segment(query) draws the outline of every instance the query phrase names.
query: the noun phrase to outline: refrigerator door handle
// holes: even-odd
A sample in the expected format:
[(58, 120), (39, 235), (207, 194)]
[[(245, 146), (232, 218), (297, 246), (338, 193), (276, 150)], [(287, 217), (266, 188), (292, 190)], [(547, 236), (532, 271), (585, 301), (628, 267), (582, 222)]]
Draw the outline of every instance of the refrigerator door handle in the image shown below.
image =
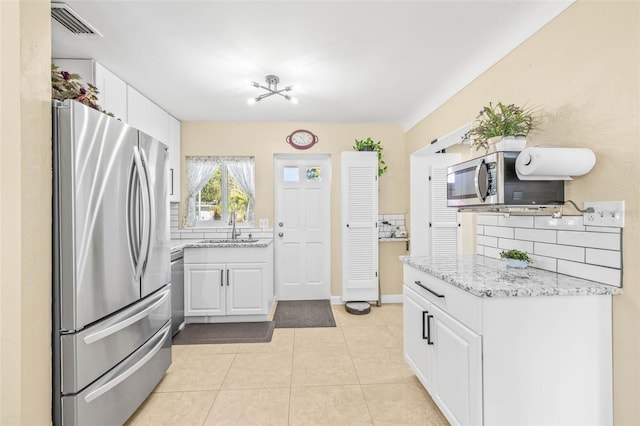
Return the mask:
[(144, 149), (140, 149), (140, 153), (147, 178), (146, 182), (147, 184), (146, 190), (147, 190), (149, 204), (148, 215), (149, 215), (147, 249), (144, 262), (144, 272), (146, 272), (146, 267), (151, 250), (150, 250), (152, 242), (155, 241), (156, 235), (156, 213), (155, 208), (156, 204), (155, 199), (155, 195), (149, 177), (151, 174), (149, 168), (149, 163)]
[(162, 348), (165, 338), (170, 332), (170, 327), (168, 327), (151, 339), (157, 339), (157, 342), (151, 350), (141, 359), (121, 374), (108, 382), (94, 391), (87, 394), (84, 398), (87, 404), (103, 395), (128, 378), (147, 363), (150, 359), (154, 357), (158, 351)]
[(91, 344), (109, 336), (123, 329), (145, 317), (151, 312), (166, 301), (166, 299), (170, 297), (170, 290), (165, 290), (147, 302), (151, 304), (137, 313), (107, 328), (101, 330), (95, 333), (90, 334), (83, 338), (84, 343)]
[(149, 203), (149, 186), (146, 172), (138, 147), (134, 146), (133, 149), (135, 164), (139, 179), (140, 185), (143, 189), (142, 194), (142, 203), (141, 208), (142, 212), (141, 217), (143, 222), (142, 227), (142, 236), (140, 240), (139, 256), (135, 272), (135, 279), (140, 280), (148, 255), (149, 247), (149, 225), (147, 222), (147, 217), (148, 213), (151, 209)]
[(138, 217), (136, 213), (138, 202), (138, 196), (136, 174), (137, 166), (135, 162), (135, 158), (132, 156), (131, 160), (127, 190), (127, 202), (126, 206), (127, 216), (127, 237), (129, 245), (133, 270), (136, 271), (139, 257), (140, 242), (139, 241), (139, 231)]

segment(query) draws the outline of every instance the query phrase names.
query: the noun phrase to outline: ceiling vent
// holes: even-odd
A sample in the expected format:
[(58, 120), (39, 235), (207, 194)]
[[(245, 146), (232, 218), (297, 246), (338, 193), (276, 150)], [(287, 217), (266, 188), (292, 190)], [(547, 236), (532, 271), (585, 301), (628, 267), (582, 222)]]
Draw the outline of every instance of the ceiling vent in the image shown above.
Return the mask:
[(51, 2), (51, 16), (72, 33), (77, 35), (98, 36), (102, 36), (98, 31), (65, 3), (59, 3)]

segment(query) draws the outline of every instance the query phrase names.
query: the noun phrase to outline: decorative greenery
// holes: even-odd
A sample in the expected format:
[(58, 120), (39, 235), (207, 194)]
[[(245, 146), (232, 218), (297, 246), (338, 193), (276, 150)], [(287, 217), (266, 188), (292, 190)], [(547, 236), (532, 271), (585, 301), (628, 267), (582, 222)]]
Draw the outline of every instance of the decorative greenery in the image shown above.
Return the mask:
[(387, 171), (387, 166), (383, 158), (383, 148), (380, 141), (376, 142), (369, 137), (365, 140), (358, 140), (356, 139), (354, 144), (353, 149), (359, 151), (376, 151), (378, 158), (378, 176), (380, 176)]
[(499, 253), (501, 259), (512, 259), (521, 260), (527, 262), (527, 264), (531, 264), (534, 262), (533, 261), (526, 252), (518, 251), (520, 250), (510, 249), (512, 250), (502, 251)]
[(80, 81), (80, 75), (76, 73), (70, 73), (66, 71), (60, 71), (57, 65), (53, 64), (51, 66), (52, 98), (58, 100), (73, 99), (90, 107), (113, 117), (113, 114), (103, 110), (97, 102), (97, 97), (99, 91), (94, 85), (87, 83), (86, 89)]
[(474, 121), (470, 130), (462, 137), (463, 141), (471, 139), (473, 147), (477, 150), (481, 148), (488, 149), (488, 140), (497, 136), (526, 136), (535, 127), (535, 121), (532, 110), (519, 107), (513, 104), (506, 105), (500, 102), (494, 105), (490, 102), (488, 106), (484, 106), (480, 111)]

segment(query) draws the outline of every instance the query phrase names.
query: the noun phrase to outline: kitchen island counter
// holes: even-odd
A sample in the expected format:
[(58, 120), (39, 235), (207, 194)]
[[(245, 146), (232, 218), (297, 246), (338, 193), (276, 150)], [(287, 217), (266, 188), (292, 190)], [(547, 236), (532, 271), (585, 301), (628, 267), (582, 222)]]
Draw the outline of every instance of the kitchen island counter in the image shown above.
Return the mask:
[(404, 263), (429, 274), (478, 297), (509, 297), (532, 296), (573, 296), (596, 295), (613, 295), (622, 293), (621, 288), (603, 284), (597, 282), (530, 267), (525, 269), (509, 268), (504, 261), (478, 255), (469, 256), (422, 256), (418, 257), (406, 256), (401, 256), (400, 260)]

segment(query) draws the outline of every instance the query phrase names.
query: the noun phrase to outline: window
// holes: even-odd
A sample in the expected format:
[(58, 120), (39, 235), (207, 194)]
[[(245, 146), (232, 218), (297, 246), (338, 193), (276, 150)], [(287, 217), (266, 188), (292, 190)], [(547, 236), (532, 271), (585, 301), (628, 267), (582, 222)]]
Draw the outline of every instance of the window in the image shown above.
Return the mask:
[(184, 225), (188, 227), (199, 226), (209, 227), (214, 226), (228, 226), (232, 211), (236, 213), (236, 223), (242, 223), (253, 224), (255, 205), (255, 170), (253, 157), (187, 157), (186, 161), (187, 177), (187, 205), (185, 211)]

